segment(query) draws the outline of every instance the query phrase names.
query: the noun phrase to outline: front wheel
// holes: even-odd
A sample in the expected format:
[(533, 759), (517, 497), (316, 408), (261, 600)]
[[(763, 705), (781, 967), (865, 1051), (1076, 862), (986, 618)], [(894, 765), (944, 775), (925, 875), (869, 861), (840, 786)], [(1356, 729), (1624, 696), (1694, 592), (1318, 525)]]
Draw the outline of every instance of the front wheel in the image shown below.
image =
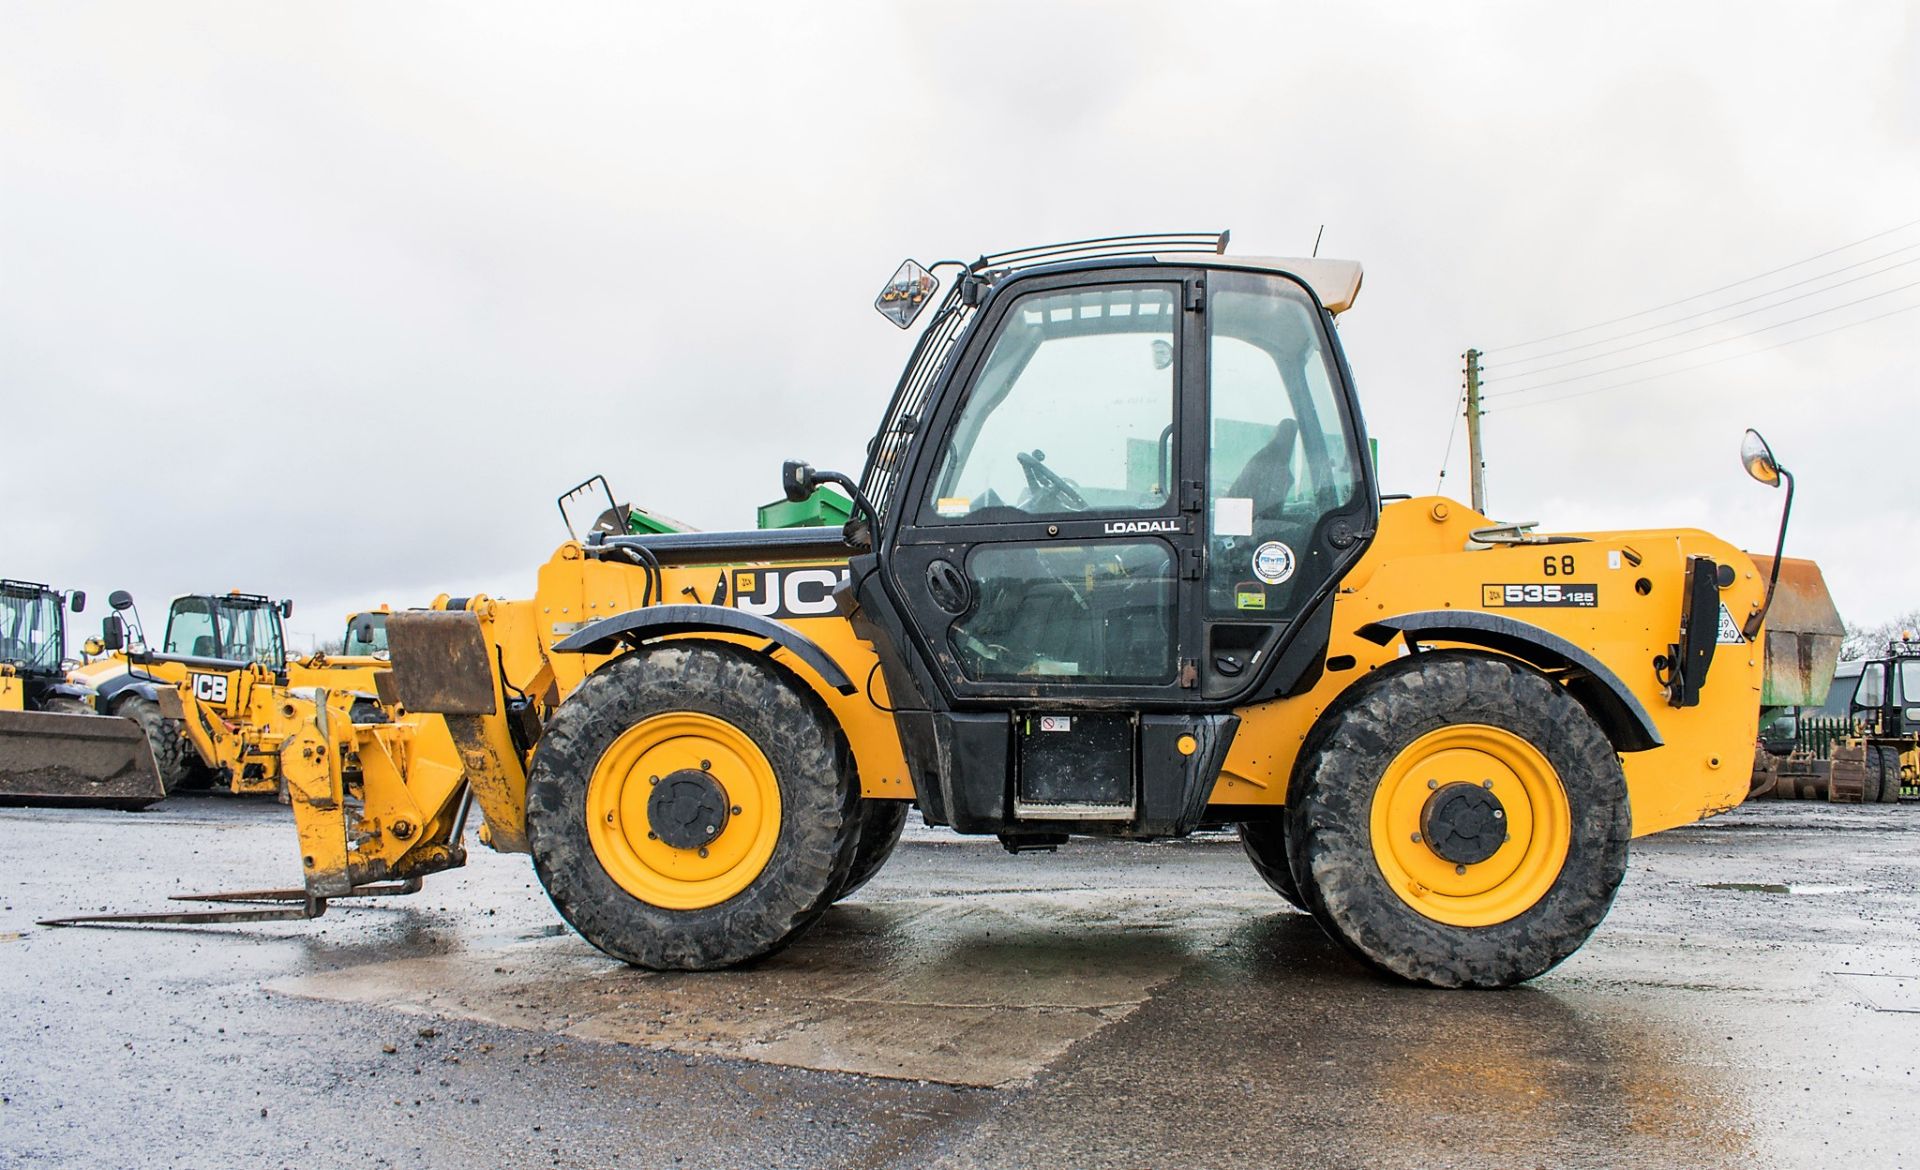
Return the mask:
[(130, 719), (140, 725), (149, 742), (164, 792), (170, 794), (193, 785), (199, 761), (198, 755), (179, 722), (165, 716), (156, 702), (134, 694), (124, 699), (114, 709), (114, 714)]
[(1289, 798), (1288, 847), (1293, 876), (1312, 912), (1330, 934), (1365, 960), (1403, 978), (1438, 988), (1513, 986), (1549, 970), (1581, 946), (1605, 916), (1624, 873), (1632, 827), (1619, 757), (1592, 716), (1560, 686), (1520, 663), (1472, 652), (1439, 651), (1413, 655), (1375, 673), (1329, 711), (1297, 768)]
[(762, 656), (729, 645), (680, 643), (639, 650), (599, 669), (562, 705), (543, 732), (527, 782), (527, 832), (537, 874), (558, 911), (583, 937), (607, 954), (639, 966), (663, 970), (706, 970), (744, 963), (775, 951), (807, 928), (846, 885), (858, 833), (857, 788), (850, 751), (828, 712), (803, 683)]

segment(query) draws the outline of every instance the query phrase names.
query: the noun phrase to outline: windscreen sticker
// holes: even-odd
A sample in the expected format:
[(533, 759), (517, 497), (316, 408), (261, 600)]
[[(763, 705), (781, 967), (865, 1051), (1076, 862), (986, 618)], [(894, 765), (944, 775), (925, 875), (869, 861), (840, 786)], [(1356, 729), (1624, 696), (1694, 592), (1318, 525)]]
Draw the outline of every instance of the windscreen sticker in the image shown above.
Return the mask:
[(1523, 607), (1551, 607), (1594, 608), (1598, 606), (1596, 584), (1555, 583), (1551, 584), (1483, 584), (1482, 608)]
[(942, 517), (959, 517), (964, 516), (969, 512), (970, 497), (942, 497), (937, 499), (935, 508), (936, 514)]
[(1243, 588), (1235, 594), (1237, 610), (1264, 610), (1266, 606), (1266, 595), (1264, 590), (1250, 591)]
[(1257, 579), (1266, 585), (1277, 585), (1286, 582), (1294, 575), (1296, 564), (1295, 552), (1286, 544), (1278, 541), (1269, 541), (1255, 548), (1252, 560), (1252, 572)]
[(1214, 535), (1224, 537), (1244, 537), (1253, 535), (1253, 501), (1251, 497), (1223, 497), (1215, 500), (1214, 515)]
[(1744, 644), (1746, 640), (1740, 628), (1731, 615), (1723, 601), (1719, 609), (1718, 630), (1716, 638), (1717, 644)]

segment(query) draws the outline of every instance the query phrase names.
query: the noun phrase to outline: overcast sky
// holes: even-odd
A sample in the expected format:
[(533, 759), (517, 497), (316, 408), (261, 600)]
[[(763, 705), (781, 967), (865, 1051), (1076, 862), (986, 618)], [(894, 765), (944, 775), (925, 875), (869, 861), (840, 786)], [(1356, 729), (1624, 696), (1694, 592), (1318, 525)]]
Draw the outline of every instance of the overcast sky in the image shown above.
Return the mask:
[[(910, 342), (869, 307), (895, 264), (1119, 232), (1232, 228), (1234, 252), (1303, 255), (1324, 223), (1322, 253), (1364, 261), (1366, 288), (1341, 325), (1390, 491), (1434, 490), (1467, 347), (1489, 349), (1489, 393), (1487, 425), (1491, 512), (1559, 527), (1699, 526), (1753, 549), (1770, 548), (1781, 497), (1745, 479), (1736, 460), (1742, 427), (1759, 426), (1801, 481), (1789, 552), (1819, 559), (1846, 617), (1867, 624), (1920, 604), (1919, 432), (1920, 287), (1920, 203), (1920, 30), (1911, 3), (1649, 4), (521, 4), (20, 3), (0, 2), (0, 574), (138, 595), (151, 618), (175, 592), (240, 588), (296, 598), (295, 635), (332, 637), (350, 607), (421, 604), (440, 590), (520, 596), (563, 536), (554, 495), (599, 471), (628, 499), (708, 528), (749, 525), (789, 456), (855, 472)], [(1702, 293), (1909, 224), (1771, 277), (1529, 350), (1505, 348)], [(1448, 491), (1466, 494), (1464, 440), (1455, 437)], [(1724, 308), (1558, 357), (1541, 354)]]

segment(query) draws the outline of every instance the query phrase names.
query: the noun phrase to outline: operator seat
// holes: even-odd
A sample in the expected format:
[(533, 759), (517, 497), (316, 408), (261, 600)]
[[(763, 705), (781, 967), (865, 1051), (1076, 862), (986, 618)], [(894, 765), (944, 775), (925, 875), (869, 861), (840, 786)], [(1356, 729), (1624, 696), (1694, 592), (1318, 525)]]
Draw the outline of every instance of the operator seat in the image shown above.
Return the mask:
[(214, 638), (210, 635), (201, 635), (196, 638), (193, 644), (192, 654), (194, 657), (211, 658), (215, 656), (215, 647)]
[(1270, 440), (1252, 455), (1226, 492), (1226, 496), (1252, 499), (1254, 518), (1271, 520), (1279, 518), (1292, 484), (1292, 451), (1298, 436), (1298, 422), (1290, 417), (1277, 424)]

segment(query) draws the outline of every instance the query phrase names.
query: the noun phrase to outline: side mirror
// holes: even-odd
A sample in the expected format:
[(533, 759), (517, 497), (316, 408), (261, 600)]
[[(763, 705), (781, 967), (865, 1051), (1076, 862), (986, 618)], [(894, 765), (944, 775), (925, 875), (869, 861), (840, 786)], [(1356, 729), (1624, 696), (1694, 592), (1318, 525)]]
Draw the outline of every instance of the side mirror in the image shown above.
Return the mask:
[(116, 615), (110, 615), (103, 619), (101, 643), (106, 651), (119, 651), (124, 649), (126, 644), (125, 626), (123, 620)]
[(134, 604), (131, 594), (124, 590), (116, 590), (109, 594), (109, 606), (116, 611), (124, 611), (132, 608)]
[(284, 599), (279, 603), (278, 608), (283, 619), (290, 619), (293, 611), (293, 603), (291, 599)]
[(69, 602), (72, 613), (80, 613), (84, 611), (86, 600), (86, 592), (79, 590), (71, 591)]
[(1778, 487), (1781, 482), (1781, 470), (1768, 444), (1756, 430), (1747, 429), (1741, 447), (1741, 460), (1749, 475), (1757, 481), (1768, 486)]
[(938, 279), (926, 268), (911, 260), (906, 260), (898, 269), (876, 298), (874, 304), (879, 312), (902, 330), (908, 328), (931, 300), (939, 285)]
[(817, 480), (814, 470), (810, 464), (799, 460), (784, 461), (782, 475), (782, 487), (786, 500), (793, 503), (802, 503), (812, 495), (817, 486)]

